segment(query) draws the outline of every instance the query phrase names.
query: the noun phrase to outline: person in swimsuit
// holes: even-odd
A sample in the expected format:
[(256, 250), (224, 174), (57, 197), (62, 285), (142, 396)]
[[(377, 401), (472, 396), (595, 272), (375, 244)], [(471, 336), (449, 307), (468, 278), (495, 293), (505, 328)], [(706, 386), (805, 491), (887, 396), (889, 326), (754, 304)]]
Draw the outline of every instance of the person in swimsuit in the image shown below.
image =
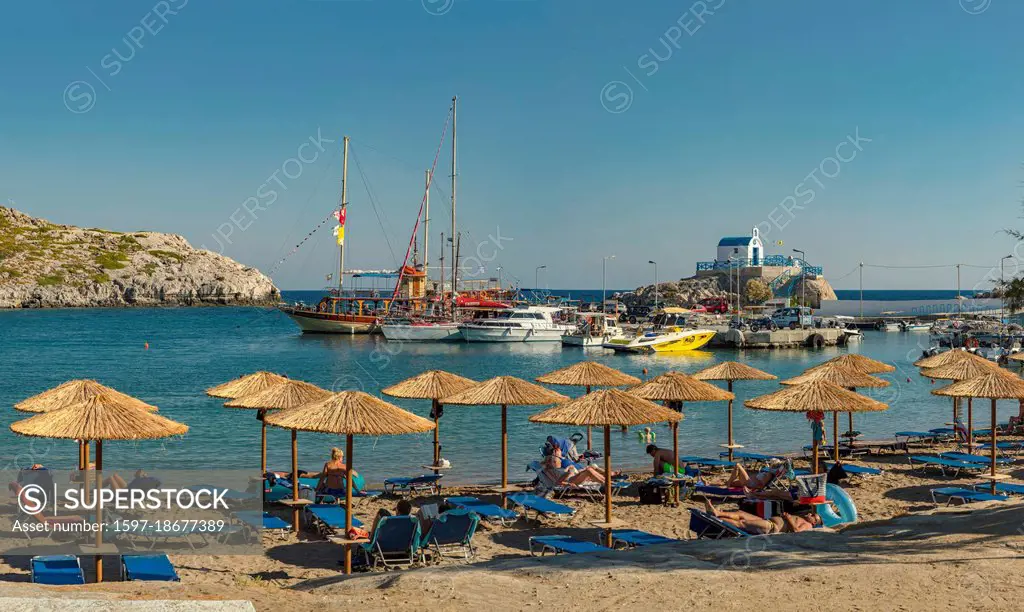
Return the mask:
[(565, 484), (579, 485), (589, 482), (605, 483), (605, 472), (590, 465), (581, 471), (571, 464), (566, 469), (562, 469), (562, 452), (560, 447), (554, 447), (552, 454), (545, 458), (543, 464), (543, 470), (546, 476), (553, 482), (560, 485)]
[[(318, 483), (316, 488), (317, 492), (323, 493), (344, 492), (346, 488), (347, 474), (347, 466), (344, 461), (344, 452), (339, 448), (336, 447), (331, 449), (331, 459), (324, 464), (323, 469), (319, 474), (311, 475), (311, 477), (319, 477)], [(354, 479), (359, 474), (354, 469), (352, 473)]]
[(708, 514), (717, 518), (748, 533), (765, 535), (779, 533), (795, 533), (809, 530), (821, 525), (821, 519), (815, 512), (804, 517), (786, 513), (766, 519), (744, 511), (722, 511), (715, 508), (709, 501), (705, 501), (705, 510)]

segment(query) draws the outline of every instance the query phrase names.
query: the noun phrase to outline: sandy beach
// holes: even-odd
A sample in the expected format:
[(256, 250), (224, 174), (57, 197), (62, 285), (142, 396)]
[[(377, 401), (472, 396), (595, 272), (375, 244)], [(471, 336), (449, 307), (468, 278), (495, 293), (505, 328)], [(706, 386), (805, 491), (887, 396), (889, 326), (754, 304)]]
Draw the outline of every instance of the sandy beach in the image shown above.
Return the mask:
[[(340, 573), (341, 547), (310, 533), (273, 538), (264, 534), (264, 556), (171, 555), (182, 583), (107, 583), (82, 587), (42, 588), (28, 584), (27, 558), (7, 558), (1, 566), (4, 596), (48, 595), (77, 598), (250, 600), (259, 611), (288, 606), (325, 609), (472, 609), (501, 600), (503, 609), (535, 609), (546, 604), (611, 610), (633, 604), (720, 610), (749, 609), (750, 605), (802, 607), (815, 599), (833, 609), (1006, 609), (1017, 604), (1024, 589), (1024, 574), (1020, 573), (1024, 541), (1024, 508), (1018, 500), (947, 508), (933, 505), (928, 490), (937, 486), (975, 483), (976, 477), (944, 478), (935, 473), (910, 472), (905, 453), (876, 454), (859, 463), (884, 469), (881, 476), (855, 479), (846, 487), (858, 506), (861, 521), (836, 533), (799, 533), (741, 540), (689, 541), (634, 550), (539, 558), (528, 557), (528, 537), (543, 534), (567, 534), (594, 542), (600, 533), (587, 522), (603, 518), (602, 503), (576, 499), (561, 500), (578, 510), (570, 521), (519, 521), (507, 528), (483, 522), (475, 537), (476, 557), (471, 563), (449, 560), (422, 569), (365, 572), (346, 579)], [(703, 505), (700, 499), (684, 500), (681, 506), (639, 505), (634, 493), (615, 498), (614, 513), (626, 526), (684, 540), (694, 537), (688, 530), (689, 508)], [(357, 516), (368, 519), (380, 508), (394, 509), (396, 498), (356, 499)], [(442, 497), (463, 493), (497, 501), (484, 487), (445, 489)], [(413, 507), (440, 501), (440, 497), (413, 497)], [(1010, 472), (1019, 480), (1024, 471), (1019, 469)]]

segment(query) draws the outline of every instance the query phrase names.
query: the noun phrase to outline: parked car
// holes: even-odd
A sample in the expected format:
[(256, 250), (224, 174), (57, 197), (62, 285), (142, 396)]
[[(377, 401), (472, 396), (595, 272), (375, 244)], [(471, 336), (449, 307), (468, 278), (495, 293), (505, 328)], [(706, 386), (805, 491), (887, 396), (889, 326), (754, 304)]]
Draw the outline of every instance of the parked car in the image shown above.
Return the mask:
[(777, 310), (771, 315), (771, 321), (780, 328), (787, 328), (792, 329), (812, 327), (814, 326), (813, 316), (809, 307), (790, 307)]
[(650, 315), (652, 308), (648, 306), (641, 305), (637, 305), (629, 308), (627, 313), (620, 315), (620, 321), (627, 321), (632, 324), (635, 324), (639, 321), (643, 321)]
[(715, 314), (726, 314), (729, 310), (729, 301), (724, 297), (709, 297), (700, 301), (700, 305), (704, 306), (707, 310), (707, 312)]

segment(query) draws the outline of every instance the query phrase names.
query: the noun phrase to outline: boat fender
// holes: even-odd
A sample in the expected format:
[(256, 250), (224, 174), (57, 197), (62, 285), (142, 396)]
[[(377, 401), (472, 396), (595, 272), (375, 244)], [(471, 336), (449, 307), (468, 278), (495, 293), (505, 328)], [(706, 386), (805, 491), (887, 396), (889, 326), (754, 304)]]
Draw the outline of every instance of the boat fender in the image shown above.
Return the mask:
[(809, 344), (815, 348), (820, 348), (824, 347), (825, 343), (825, 338), (820, 334), (813, 334), (809, 339)]
[(320, 312), (326, 312), (328, 307), (328, 302), (326, 298), (324, 298), (318, 303), (317, 310)]
[(968, 348), (976, 348), (979, 346), (979, 342), (977, 338), (969, 337), (964, 342), (964, 346)]
[(822, 518), (822, 522), (825, 527), (832, 527), (856, 522), (858, 516), (855, 504), (847, 492), (836, 484), (826, 484), (826, 503), (816, 505), (817, 514)]

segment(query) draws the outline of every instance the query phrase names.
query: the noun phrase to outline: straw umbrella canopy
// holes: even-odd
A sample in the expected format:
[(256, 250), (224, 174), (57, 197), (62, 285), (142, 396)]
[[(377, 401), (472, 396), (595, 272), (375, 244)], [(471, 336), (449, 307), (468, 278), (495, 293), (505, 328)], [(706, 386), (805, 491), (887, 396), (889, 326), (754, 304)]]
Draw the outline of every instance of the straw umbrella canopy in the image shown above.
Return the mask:
[(617, 389), (609, 389), (589, 393), (579, 398), (564, 402), (530, 417), (531, 422), (541, 423), (595, 426), (604, 427), (605, 514), (605, 523), (606, 545), (611, 547), (612, 525), (611, 490), (611, 449), (610, 430), (611, 426), (627, 426), (666, 421), (677, 422), (682, 419), (682, 414)]
[(382, 393), (388, 396), (411, 399), (432, 399), (431, 416), (435, 424), (434, 433), (434, 448), (432, 465), (436, 474), (439, 469), (441, 456), (440, 452), (439, 431), (438, 422), (443, 410), (440, 399), (462, 391), (477, 383), (473, 380), (441, 370), (430, 370), (383, 389)]
[(834, 364), (865, 374), (872, 374), (893, 372), (897, 369), (889, 364), (855, 353), (846, 353), (837, 357), (830, 359), (815, 367), (822, 367), (828, 364)]
[(362, 541), (349, 539), (349, 533), (352, 527), (352, 473), (354, 464), (353, 449), (353, 435), (377, 436), (422, 433), (436, 428), (434, 423), (366, 393), (358, 391), (345, 391), (329, 395), (324, 399), (272, 414), (265, 421), (272, 426), (293, 430), (342, 435), (346, 436), (346, 492), (345, 496), (346, 516), (345, 537), (342, 542), (345, 548), (344, 572), (351, 574), (351, 546)]
[[(847, 411), (858, 412), (881, 411), (887, 409), (887, 405), (824, 380), (818, 379), (800, 384), (787, 386), (778, 391), (748, 400), (743, 404), (748, 408), (772, 411), (805, 412), (813, 421), (818, 421), (816, 413)], [(819, 445), (820, 439), (816, 433), (813, 442), (813, 473), (818, 473)]]
[[(670, 406), (681, 412), (683, 402), (706, 401), (721, 401), (734, 399), (735, 395), (716, 386), (680, 372), (669, 371), (632, 388), (627, 391), (640, 398), (655, 401), (669, 402)], [(678, 421), (671, 423), (673, 434), (673, 450), (674, 470), (678, 471)], [(678, 502), (678, 488), (676, 492)], [(673, 477), (678, 474), (674, 472)]]
[[(782, 381), (782, 385), (796, 385), (815, 380), (823, 380), (852, 391), (858, 388), (880, 388), (889, 386), (889, 382), (850, 368), (837, 361), (833, 361), (808, 369), (801, 375)], [(833, 459), (839, 462), (838, 412), (833, 412)], [(852, 452), (854, 438), (853, 421), (853, 413), (849, 411), (848, 416), (849, 429), (848, 433), (851, 451)]]
[[(329, 397), (331, 392), (309, 383), (297, 380), (283, 379), (283, 381), (269, 386), (261, 391), (234, 399), (224, 404), (226, 408), (247, 409), (256, 409), (265, 415), (268, 410), (287, 410)], [(300, 528), (299, 521), (299, 489), (297, 435), (296, 431), (292, 429), (291, 436), (293, 527), (297, 534)], [(266, 459), (266, 417), (261, 420), (261, 479), (267, 470)]]
[[(155, 439), (185, 434), (189, 427), (138, 407), (139, 401), (127, 401), (122, 393), (100, 393), (82, 402), (60, 409), (36, 415), (14, 423), (9, 427), (13, 432), (24, 436), (96, 441), (96, 487), (100, 488), (102, 481), (103, 440), (138, 440)], [(95, 558), (97, 582), (103, 581), (102, 558), (98, 553)], [(102, 530), (96, 530), (96, 542), (97, 552), (102, 544)], [(96, 522), (102, 524), (102, 507), (96, 506)]]
[[(306, 382), (280, 377), (280, 381), (269, 384), (259, 391), (254, 391), (250, 394), (239, 396), (224, 403), (225, 408), (258, 410), (257, 417), (261, 424), (261, 474), (267, 472), (266, 428), (265, 417), (268, 410), (283, 410), (321, 399), (327, 396), (331, 392)], [(256, 385), (249, 386), (254, 389)]]
[[(208, 396), (233, 400), (248, 395), (252, 395), (263, 391), (269, 387), (287, 381), (286, 377), (266, 371), (257, 371), (257, 372), (237, 378), (231, 381), (210, 388), (205, 391)], [(261, 471), (266, 472), (266, 426), (262, 423), (267, 411), (259, 408), (255, 417), (261, 422)]]
[(503, 498), (508, 489), (507, 466), (507, 406), (512, 405), (547, 405), (565, 401), (568, 397), (540, 386), (512, 376), (498, 376), (475, 385), (442, 400), (444, 405), (501, 405), (501, 493)]
[[(157, 411), (157, 407), (146, 403), (101, 384), (94, 380), (84, 379), (78, 379), (65, 382), (58, 386), (26, 399), (14, 405), (15, 409), (23, 412), (42, 413), (63, 408), (80, 403), (103, 393), (110, 394), (120, 398), (125, 405), (132, 405), (140, 409), (150, 411)], [(79, 440), (79, 470), (87, 469), (89, 461), (88, 441)]]
[(970, 379), (959, 381), (945, 387), (932, 391), (935, 395), (955, 397), (982, 398), (987, 398), (991, 400), (991, 453), (990, 474), (988, 478), (992, 483), (992, 492), (996, 493), (996, 481), (1005, 477), (996, 473), (997, 459), (997, 415), (996, 404), (998, 399), (1011, 399), (1024, 400), (1024, 381), (1017, 377), (993, 371)]
[[(935, 380), (954, 381), (966, 381), (995, 371), (995, 373), (1016, 378), (1016, 376), (1001, 368), (994, 362), (966, 351), (954, 351), (964, 355), (972, 355), (968, 357), (960, 357), (947, 360), (944, 364), (921, 368), (921, 376)], [(974, 445), (974, 397), (967, 397), (967, 443), (969, 451)], [(960, 398), (953, 396), (953, 428), (955, 428), (958, 417), (957, 405)], [(943, 355), (953, 352), (949, 351)]]
[[(963, 361), (969, 361), (982, 362), (986, 364), (990, 363), (985, 359), (965, 350), (952, 349), (935, 355), (919, 359), (912, 364), (921, 368), (936, 368), (945, 366), (954, 363), (959, 363)], [(958, 418), (959, 402), (960, 398), (952, 397), (953, 420), (954, 424)]]
[[(737, 380), (775, 380), (776, 376), (741, 363), (733, 361), (727, 361), (705, 369), (694, 374), (694, 378), (701, 381), (720, 380), (727, 381), (727, 388), (729, 392), (733, 392), (733, 383)], [(733, 435), (733, 405), (734, 399), (728, 399), (727, 425), (728, 439), (726, 446), (728, 453), (728, 460), (733, 461), (734, 448), (742, 448), (742, 445), (735, 445)]]
[[(594, 361), (581, 361), (571, 366), (550, 372), (536, 378), (538, 382), (555, 385), (568, 386), (580, 386), (585, 387), (585, 393), (589, 394), (592, 387), (613, 387), (640, 384), (640, 379)], [(586, 428), (587, 436), (587, 450), (592, 448), (591, 425)]]

